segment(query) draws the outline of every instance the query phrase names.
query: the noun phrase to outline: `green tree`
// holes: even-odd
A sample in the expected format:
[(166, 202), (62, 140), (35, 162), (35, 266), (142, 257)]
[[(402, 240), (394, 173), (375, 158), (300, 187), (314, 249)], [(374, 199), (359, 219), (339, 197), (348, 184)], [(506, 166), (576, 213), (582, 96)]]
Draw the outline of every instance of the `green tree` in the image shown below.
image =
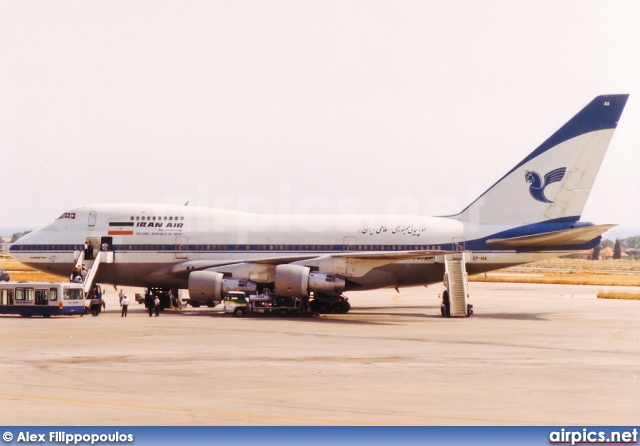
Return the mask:
[(605, 239), (601, 242), (601, 246), (602, 248), (606, 248), (608, 247), (613, 248), (615, 244), (612, 240), (606, 239)]
[(621, 257), (621, 252), (622, 254), (620, 242), (617, 238), (614, 247), (613, 259), (620, 259)]
[(636, 249), (640, 248), (640, 236), (633, 236), (635, 237), (630, 237), (620, 240), (621, 246), (623, 248), (627, 248)]
[(592, 255), (591, 260), (599, 260), (600, 251), (601, 249), (600, 245), (596, 245), (594, 248)]
[(17, 240), (31, 232), (32, 232), (31, 230), (20, 233), (15, 233), (12, 235), (11, 242), (12, 243), (16, 242)]

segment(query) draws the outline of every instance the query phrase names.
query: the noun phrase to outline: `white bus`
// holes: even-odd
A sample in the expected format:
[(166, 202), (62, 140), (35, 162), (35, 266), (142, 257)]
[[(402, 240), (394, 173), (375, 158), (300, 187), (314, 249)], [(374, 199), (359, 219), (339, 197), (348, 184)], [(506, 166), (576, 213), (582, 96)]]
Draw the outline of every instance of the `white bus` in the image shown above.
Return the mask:
[(28, 317), (36, 315), (47, 317), (54, 315), (69, 315), (78, 314), (83, 315), (85, 311), (85, 299), (83, 289), (83, 284), (43, 282), (11, 282), (7, 283), (0, 283), (0, 314), (13, 314)]

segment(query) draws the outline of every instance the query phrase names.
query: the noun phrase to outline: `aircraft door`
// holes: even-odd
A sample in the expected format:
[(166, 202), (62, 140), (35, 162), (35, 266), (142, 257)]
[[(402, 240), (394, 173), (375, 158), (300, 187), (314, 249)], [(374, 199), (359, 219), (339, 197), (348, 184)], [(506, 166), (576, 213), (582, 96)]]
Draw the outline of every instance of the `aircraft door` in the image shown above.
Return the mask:
[(113, 249), (113, 237), (102, 236), (100, 240), (100, 246), (102, 251), (103, 244), (104, 245), (106, 245), (106, 251), (112, 251)]
[(344, 251), (355, 251), (356, 247), (356, 237), (351, 236), (343, 237), (343, 241)]
[(456, 251), (456, 252), (453, 256), (454, 259), (462, 259), (463, 252), (465, 251), (465, 239), (461, 237), (454, 237), (452, 240), (452, 250)]
[(89, 213), (88, 224), (89, 227), (95, 227), (96, 222), (97, 218), (97, 212), (93, 211), (92, 211)]
[(176, 237), (176, 243), (175, 258), (178, 259), (187, 259), (188, 257), (188, 239), (187, 237), (179, 236), (180, 237)]
[(48, 294), (47, 290), (36, 289), (35, 292), (35, 305), (40, 306), (44, 306), (48, 305), (48, 298), (47, 294)]
[(88, 252), (85, 252), (85, 259), (88, 260), (95, 260), (96, 253), (100, 248), (100, 237), (88, 237), (84, 240), (87, 242), (88, 246)]

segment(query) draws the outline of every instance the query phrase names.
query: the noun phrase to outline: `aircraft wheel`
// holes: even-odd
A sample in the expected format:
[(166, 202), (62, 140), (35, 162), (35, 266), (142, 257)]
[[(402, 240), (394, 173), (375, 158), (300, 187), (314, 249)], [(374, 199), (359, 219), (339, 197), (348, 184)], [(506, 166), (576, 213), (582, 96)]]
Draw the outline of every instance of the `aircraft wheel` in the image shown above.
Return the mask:
[(312, 300), (310, 304), (309, 308), (311, 312), (322, 314), (328, 314), (334, 312), (333, 310), (333, 306), (331, 305), (327, 302), (316, 300)]
[(246, 312), (245, 308), (241, 307), (236, 307), (238, 308), (235, 308), (233, 313), (235, 317), (243, 317), (246, 313)]
[(343, 314), (347, 313), (350, 309), (350, 304), (346, 301), (341, 301), (334, 303), (331, 307), (332, 312), (336, 314)]

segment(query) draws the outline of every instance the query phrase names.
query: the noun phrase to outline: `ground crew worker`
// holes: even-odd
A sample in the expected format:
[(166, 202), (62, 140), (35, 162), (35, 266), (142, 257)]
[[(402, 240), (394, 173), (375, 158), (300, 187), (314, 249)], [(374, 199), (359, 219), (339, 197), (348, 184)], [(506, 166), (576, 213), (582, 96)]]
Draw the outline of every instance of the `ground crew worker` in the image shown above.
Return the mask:
[(151, 294), (145, 294), (145, 307), (146, 307), (148, 311), (149, 317), (152, 317), (153, 313), (154, 304), (154, 300)]
[(121, 317), (127, 317), (128, 307), (130, 303), (129, 299), (125, 296), (124, 296), (121, 302), (122, 310)]

